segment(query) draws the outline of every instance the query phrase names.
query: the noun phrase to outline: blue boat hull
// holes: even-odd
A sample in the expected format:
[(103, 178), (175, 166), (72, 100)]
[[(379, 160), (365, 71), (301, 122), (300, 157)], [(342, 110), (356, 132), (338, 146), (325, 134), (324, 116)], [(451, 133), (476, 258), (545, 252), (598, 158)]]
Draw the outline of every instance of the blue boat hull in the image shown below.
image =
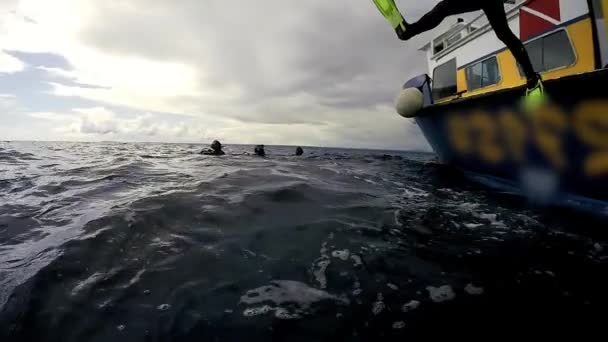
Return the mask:
[(426, 106), (417, 114), (416, 121), (441, 161), (463, 170), (473, 178), (488, 185), (513, 192), (519, 192), (536, 201), (587, 206), (593, 210), (608, 214), (608, 69), (591, 73), (572, 76), (546, 82), (546, 90), (551, 102), (530, 114), (519, 110), (524, 88), (510, 89), (490, 94), (454, 100), (444, 104), (432, 104), (431, 91), (427, 77), (414, 79), (406, 84), (403, 88), (415, 86), (423, 92)]

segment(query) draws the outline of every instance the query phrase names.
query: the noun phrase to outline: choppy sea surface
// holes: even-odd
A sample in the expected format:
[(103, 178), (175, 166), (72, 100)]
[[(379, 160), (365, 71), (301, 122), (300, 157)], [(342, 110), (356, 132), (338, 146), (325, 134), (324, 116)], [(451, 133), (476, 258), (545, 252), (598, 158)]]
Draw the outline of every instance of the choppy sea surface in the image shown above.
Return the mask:
[(608, 295), (608, 225), (600, 219), (569, 211), (530, 207), (523, 199), (482, 189), (436, 163), (432, 154), (383, 151), (307, 148), (303, 157), (292, 156), (296, 147), (266, 147), (266, 158), (251, 156), (252, 146), (227, 146), (223, 157), (197, 155), (203, 145), (167, 144), (0, 142), (0, 341), (305, 341), (432, 340), (440, 337), (491, 340), (513, 338), (572, 336), (582, 340), (604, 336)]

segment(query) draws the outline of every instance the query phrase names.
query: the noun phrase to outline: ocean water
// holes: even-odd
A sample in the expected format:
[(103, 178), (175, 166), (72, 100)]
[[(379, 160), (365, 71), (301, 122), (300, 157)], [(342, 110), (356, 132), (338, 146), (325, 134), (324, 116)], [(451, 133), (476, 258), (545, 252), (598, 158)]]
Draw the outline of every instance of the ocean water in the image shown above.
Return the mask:
[(382, 151), (306, 148), (303, 157), (293, 157), (294, 147), (266, 147), (267, 158), (251, 156), (252, 146), (227, 146), (225, 157), (199, 156), (200, 145), (161, 144), (0, 142), (0, 341), (316, 341), (423, 340), (441, 338), (490, 339), (564, 336), (571, 334), (580, 340), (604, 330), (608, 298), (608, 242), (606, 222), (576, 212), (529, 207), (523, 199), (481, 188), (435, 162), (433, 154)]

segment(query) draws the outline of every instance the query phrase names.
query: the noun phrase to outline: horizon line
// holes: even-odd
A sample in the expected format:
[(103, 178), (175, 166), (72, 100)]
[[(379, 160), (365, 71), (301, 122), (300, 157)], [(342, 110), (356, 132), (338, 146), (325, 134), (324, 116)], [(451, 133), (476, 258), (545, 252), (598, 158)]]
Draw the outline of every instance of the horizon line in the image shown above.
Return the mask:
[[(10, 143), (13, 142), (35, 142), (58, 143), (110, 143), (133, 144), (172, 144), (207, 145), (210, 143), (194, 142), (165, 142), (143, 141), (114, 141), (110, 140), (96, 141), (82, 141), (74, 140), (76, 141), (60, 140), (28, 140), (14, 139), (12, 140), (0, 140), (0, 142)], [(270, 144), (262, 144), (266, 146), (287, 147), (300, 147), (325, 149), (343, 149), (362, 150), (385, 151), (399, 152), (420, 153), (434, 153), (430, 151), (412, 149), (402, 149), (393, 147), (391, 148), (367, 147), (354, 147), (332, 146), (299, 145), (296, 144), (292, 145), (284, 145), (280, 144), (276, 145)], [(225, 146), (231, 145), (250, 146), (260, 145), (256, 143), (221, 143)]]

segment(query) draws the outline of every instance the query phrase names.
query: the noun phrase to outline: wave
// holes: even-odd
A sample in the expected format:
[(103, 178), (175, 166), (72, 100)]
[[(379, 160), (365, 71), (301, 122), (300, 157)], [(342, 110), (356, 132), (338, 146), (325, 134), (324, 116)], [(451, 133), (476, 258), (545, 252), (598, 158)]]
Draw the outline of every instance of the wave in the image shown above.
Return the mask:
[(445, 331), (478, 331), (480, 326), (499, 330), (535, 322), (541, 330), (580, 307), (602, 308), (608, 247), (605, 236), (597, 234), (582, 235), (575, 222), (534, 210), (476, 188), (434, 162), (433, 155), (306, 148), (303, 158), (292, 156), (292, 147), (268, 147), (266, 159), (250, 155), (251, 146), (226, 146), (228, 154), (220, 158), (198, 155), (199, 145), (95, 144), (4, 144), (0, 152), (25, 163), (9, 164), (0, 189), (0, 273), (0, 336), (7, 340), (106, 340), (258, 340), (303, 338), (313, 340), (356, 338), (421, 338), (441, 334), (435, 326), (456, 327)]

